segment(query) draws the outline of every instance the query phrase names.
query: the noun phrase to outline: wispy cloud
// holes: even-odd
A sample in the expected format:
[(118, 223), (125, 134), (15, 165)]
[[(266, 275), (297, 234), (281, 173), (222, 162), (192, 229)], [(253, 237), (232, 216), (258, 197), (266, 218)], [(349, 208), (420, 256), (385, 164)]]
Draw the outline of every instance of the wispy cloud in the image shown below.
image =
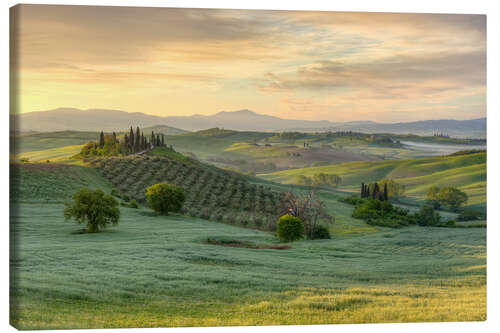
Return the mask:
[[(479, 15), (456, 15), (228, 10), (117, 7), (22, 5), (12, 10), (17, 22), (14, 39), (16, 56), (11, 65), (20, 70), (21, 113), (65, 105), (80, 107), (111, 107), (158, 114), (212, 113), (224, 109), (250, 108), (258, 112), (298, 118), (320, 119), (341, 118), (346, 120), (382, 117), (388, 121), (401, 119), (401, 115), (409, 119), (448, 117), (454, 113), (461, 118), (480, 115), (485, 116), (486, 72), (486, 17)], [(120, 96), (119, 100), (112, 100), (110, 95)]]

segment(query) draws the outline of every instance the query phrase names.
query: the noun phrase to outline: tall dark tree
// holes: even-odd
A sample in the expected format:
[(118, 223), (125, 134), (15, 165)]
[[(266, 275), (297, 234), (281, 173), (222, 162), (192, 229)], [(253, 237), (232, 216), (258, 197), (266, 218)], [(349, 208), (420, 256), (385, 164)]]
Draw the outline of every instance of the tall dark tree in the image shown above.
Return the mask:
[(161, 144), (160, 138), (159, 134), (157, 134), (156, 141), (156, 146), (160, 146)]
[(383, 195), (384, 201), (387, 201), (388, 199), (388, 187), (387, 183), (384, 184), (384, 188)]
[(137, 125), (135, 140), (134, 144), (135, 148), (135, 152), (141, 151), (140, 150), (140, 140), (141, 136), (139, 127)]
[(104, 147), (104, 134), (102, 130), (100, 134), (99, 146), (100, 148)]
[(361, 198), (364, 198), (365, 196), (365, 184), (363, 183), (361, 183)]
[(143, 133), (141, 133), (141, 150), (144, 150), (146, 148), (145, 145), (145, 138)]
[(154, 145), (152, 146), (156, 146), (155, 141), (155, 136), (154, 131), (152, 131), (151, 136), (151, 143)]
[(378, 183), (375, 183), (373, 188), (372, 197), (373, 199), (377, 199), (379, 196), (380, 191)]
[(117, 140), (116, 134), (114, 131), (112, 134), (113, 138), (113, 142), (115, 142), (116, 144)]
[(165, 145), (164, 136), (162, 133), (161, 140), (161, 146), (164, 147)]
[(130, 151), (133, 151), (134, 143), (135, 142), (133, 129), (131, 125), (129, 137), (129, 145)]

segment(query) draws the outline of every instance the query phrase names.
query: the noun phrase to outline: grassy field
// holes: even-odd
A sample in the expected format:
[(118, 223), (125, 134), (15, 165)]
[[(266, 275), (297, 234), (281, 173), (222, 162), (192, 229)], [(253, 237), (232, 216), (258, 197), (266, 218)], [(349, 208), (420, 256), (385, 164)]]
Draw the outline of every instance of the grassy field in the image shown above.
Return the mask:
[(468, 205), (480, 208), (485, 208), (486, 202), (486, 152), (467, 155), (435, 157), (404, 160), (397, 160), (362, 162), (351, 162), (327, 166), (289, 170), (267, 174), (259, 175), (268, 180), (289, 184), (294, 183), (297, 175), (311, 176), (317, 173), (337, 174), (342, 177), (342, 187), (351, 188), (358, 188), (362, 182), (368, 183), (378, 181), (384, 178), (394, 179), (399, 183), (406, 185), (406, 194), (420, 198), (424, 197), (428, 188), (433, 185), (440, 186), (452, 185), (459, 188), (468, 194), (469, 198)]
[(63, 220), (61, 203), (23, 203), (13, 211), (11, 218), (11, 238), (14, 242), (11, 260), (12, 294), (11, 323), (19, 329), (32, 329), (240, 325), (303, 324), (438, 321), (477, 321), (486, 319), (486, 237), (484, 228), (460, 229), (411, 227), (399, 230), (387, 230), (350, 237), (335, 237), (330, 240), (296, 242), (287, 250), (235, 248), (205, 244), (206, 239), (222, 237), (259, 244), (273, 244), (277, 239), (269, 233), (180, 216), (158, 217), (146, 209), (121, 208), (123, 216), (120, 225), (100, 234), (81, 234), (79, 226)]
[[(42, 329), (307, 324), (442, 321), (486, 321), (486, 228), (472, 227), (486, 222), (460, 222), (465, 228), (438, 228), (413, 226), (395, 230), (371, 225), (352, 217), (353, 206), (339, 202), (338, 198), (344, 196), (364, 182), (393, 177), (406, 184), (410, 196), (401, 204), (414, 210), (421, 204), (419, 197), (430, 184), (444, 185), (453, 184), (466, 191), (478, 207), (485, 207), (486, 153), (479, 154), (394, 161), (356, 162), (268, 174), (264, 178), (242, 176), (207, 165), (163, 148), (146, 157), (109, 158), (100, 171), (95, 167), (54, 163), (11, 164), (10, 185), (11, 210), (10, 223), (11, 255), (11, 324), (20, 329)], [(317, 172), (336, 173), (344, 178), (343, 190), (323, 189), (316, 193), (336, 220), (328, 227), (333, 239), (293, 242), (288, 249), (270, 249), (280, 244), (273, 232), (259, 230), (251, 223), (242, 227), (230, 219), (220, 223), (203, 218), (184, 215), (158, 216), (145, 206), (135, 209), (121, 206), (121, 223), (101, 233), (89, 234), (82, 232), (83, 227), (63, 219), (64, 202), (80, 187), (99, 188), (108, 193), (119, 188), (123, 193), (142, 194), (148, 183), (166, 180), (185, 186), (189, 201), (197, 211), (204, 207), (214, 214), (218, 205), (235, 205), (233, 215), (245, 213), (245, 205), (264, 207), (272, 202), (269, 193), (289, 190), (296, 174), (312, 175)], [(250, 141), (258, 135), (252, 132), (211, 132), (170, 136), (182, 142), (185, 138), (208, 156), (237, 142)], [(226, 240), (252, 245), (248, 247), (231, 247), (209, 244), (207, 239)], [(66, 146), (40, 150), (39, 155), (52, 150), (72, 150)], [(294, 186), (292, 191), (304, 193), (307, 188)], [(443, 213), (444, 220), (456, 215)]]
[(83, 145), (75, 145), (73, 146), (65, 146), (61, 147), (35, 151), (26, 152), (19, 154), (11, 155), (11, 160), (17, 161), (26, 160), (30, 162), (45, 162), (48, 160), (51, 162), (69, 162), (73, 156), (77, 155), (82, 149)]
[(24, 135), (11, 137), (10, 146), (11, 154), (20, 154), (28, 152), (44, 151), (69, 146), (76, 146), (85, 144), (89, 141), (97, 141), (99, 137), (99, 132), (60, 131), (59, 132), (37, 133), (36, 134)]

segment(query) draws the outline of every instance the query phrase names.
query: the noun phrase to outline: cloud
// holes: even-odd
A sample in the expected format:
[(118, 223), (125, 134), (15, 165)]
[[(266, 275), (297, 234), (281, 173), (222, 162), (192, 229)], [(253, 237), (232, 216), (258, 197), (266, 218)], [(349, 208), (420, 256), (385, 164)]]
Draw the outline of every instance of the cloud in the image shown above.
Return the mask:
[[(412, 14), (237, 10), (85, 6), (21, 5), (14, 8), (12, 67), (17, 68), (25, 106), (30, 111), (38, 110), (42, 99), (44, 108), (59, 107), (58, 102), (64, 97), (64, 103), (70, 106), (73, 97), (77, 106), (85, 108), (87, 101), (107, 100), (101, 94), (118, 90), (124, 105), (132, 95), (134, 105), (146, 104), (153, 114), (164, 112), (165, 96), (176, 96), (176, 106), (189, 113), (193, 108), (193, 99), (182, 101), (183, 96), (198, 96), (196, 112), (208, 114), (236, 105), (240, 108), (257, 108), (260, 113), (291, 112), (301, 113), (312, 119), (334, 117), (368, 118), (375, 114), (397, 118), (398, 110), (420, 116), (419, 111), (427, 108), (464, 110), (468, 105), (478, 113), (486, 94), (486, 17), (480, 15)], [(478, 96), (473, 104), (466, 96)]]

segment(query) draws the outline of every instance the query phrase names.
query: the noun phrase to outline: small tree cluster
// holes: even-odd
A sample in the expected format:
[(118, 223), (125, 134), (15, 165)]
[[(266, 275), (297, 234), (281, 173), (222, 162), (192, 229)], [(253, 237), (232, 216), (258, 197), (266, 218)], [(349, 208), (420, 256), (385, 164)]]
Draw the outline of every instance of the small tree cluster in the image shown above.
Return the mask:
[(304, 175), (297, 175), (296, 180), (297, 185), (314, 186), (320, 187), (321, 186), (338, 187), (342, 180), (340, 176), (333, 174), (318, 173), (314, 174), (312, 178)]
[(128, 155), (156, 147), (164, 147), (165, 143), (164, 134), (155, 134), (153, 130), (150, 137), (145, 136), (143, 132), (140, 131), (139, 127), (137, 127), (135, 133), (134, 132), (131, 126), (128, 136), (126, 133), (124, 136), (123, 145)]
[(297, 195), (292, 192), (288, 192), (285, 194), (279, 214), (284, 215), (288, 214), (299, 218), (304, 224), (304, 231), (307, 238), (311, 239), (315, 239), (315, 236), (319, 234), (315, 231), (319, 228), (321, 222), (330, 223), (333, 221), (333, 217), (327, 212), (324, 202), (316, 199), (314, 191), (310, 191), (304, 196)]
[(450, 186), (440, 188), (436, 186), (433, 186), (428, 189), (427, 193), (426, 198), (429, 202), (434, 208), (438, 208), (442, 206), (447, 206), (456, 211), (462, 205), (467, 202), (468, 198), (467, 194), (460, 190), (454, 187)]
[(380, 182), (368, 184), (362, 183), (361, 188), (360, 194), (361, 198), (368, 198), (377, 199), (383, 201), (387, 201), (390, 197), (395, 199), (403, 195), (405, 191), (405, 186), (397, 183), (393, 180), (386, 179), (382, 179)]
[(108, 134), (106, 135), (101, 130), (99, 137), (99, 142), (92, 141), (88, 142), (80, 151), (79, 156), (83, 158), (87, 157), (96, 156), (108, 156), (119, 155), (123, 153), (118, 141), (114, 132), (112, 135)]

